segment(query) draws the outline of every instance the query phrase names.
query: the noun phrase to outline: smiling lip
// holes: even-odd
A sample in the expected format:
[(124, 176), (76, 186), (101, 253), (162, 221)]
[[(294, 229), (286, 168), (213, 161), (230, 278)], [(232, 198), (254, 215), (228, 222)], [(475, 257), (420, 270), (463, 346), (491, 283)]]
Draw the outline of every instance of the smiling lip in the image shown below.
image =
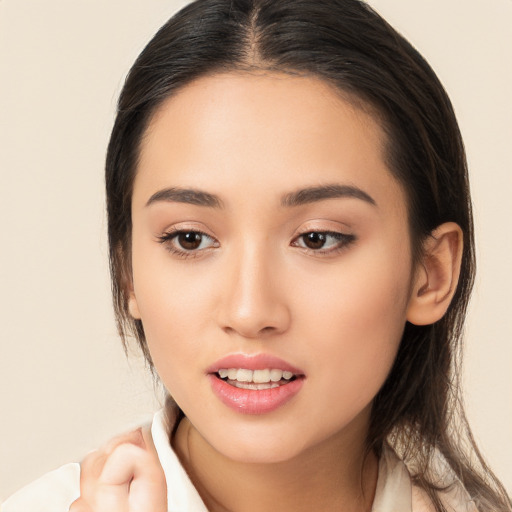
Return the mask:
[[(243, 354), (233, 354), (219, 360), (208, 368), (207, 372), (214, 394), (226, 405), (237, 412), (248, 414), (262, 414), (271, 412), (282, 406), (297, 394), (302, 387), (305, 377), (303, 371), (276, 357), (266, 354), (251, 356)], [(281, 382), (278, 387), (266, 389), (246, 389), (238, 388), (221, 379), (217, 373), (220, 369), (235, 368), (253, 370), (278, 369), (294, 373), (294, 379), (287, 382)]]
[(232, 354), (219, 360), (209, 367), (206, 371), (209, 374), (216, 373), (219, 369), (226, 368), (242, 368), (252, 370), (272, 369), (273, 368), (285, 371), (289, 371), (298, 376), (303, 376), (304, 372), (281, 359), (268, 354), (249, 355), (243, 354)]

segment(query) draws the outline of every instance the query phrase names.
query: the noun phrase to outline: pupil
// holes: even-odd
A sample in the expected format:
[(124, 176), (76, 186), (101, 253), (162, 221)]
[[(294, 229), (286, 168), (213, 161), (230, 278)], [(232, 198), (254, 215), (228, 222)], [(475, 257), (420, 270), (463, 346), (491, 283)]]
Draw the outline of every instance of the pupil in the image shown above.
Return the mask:
[(179, 243), (184, 249), (191, 250), (196, 249), (200, 246), (202, 239), (201, 233), (191, 232), (185, 233), (179, 233), (178, 238)]
[(326, 236), (322, 233), (313, 232), (305, 234), (305, 243), (308, 248), (313, 249), (319, 249), (323, 247), (326, 241)]

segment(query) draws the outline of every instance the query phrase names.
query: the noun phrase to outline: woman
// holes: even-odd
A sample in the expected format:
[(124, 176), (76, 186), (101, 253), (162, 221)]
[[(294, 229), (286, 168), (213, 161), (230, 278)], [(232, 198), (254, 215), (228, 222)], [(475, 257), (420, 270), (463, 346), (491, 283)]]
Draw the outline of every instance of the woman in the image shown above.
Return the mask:
[[(478, 454), (459, 403), (455, 357), (473, 277), (472, 221), (463, 148), (451, 105), (433, 72), (414, 49), (366, 6), (357, 2), (234, 2), (204, 1), (191, 4), (164, 26), (135, 63), (123, 90), (107, 158), (107, 197), (114, 296), (121, 334), (136, 336), (147, 359), (173, 397), (166, 405), (167, 424), (157, 417), (152, 429), (120, 438), (82, 463), (80, 479), (81, 497), (71, 505), (71, 512), (111, 510), (165, 510), (166, 493), (170, 503), (183, 491), (199, 508), (201, 499), (209, 510), (260, 510), (274, 503), (287, 510), (507, 510), (511, 501)], [(176, 455), (192, 482), (181, 485), (171, 478), (181, 467), (163, 468)]]

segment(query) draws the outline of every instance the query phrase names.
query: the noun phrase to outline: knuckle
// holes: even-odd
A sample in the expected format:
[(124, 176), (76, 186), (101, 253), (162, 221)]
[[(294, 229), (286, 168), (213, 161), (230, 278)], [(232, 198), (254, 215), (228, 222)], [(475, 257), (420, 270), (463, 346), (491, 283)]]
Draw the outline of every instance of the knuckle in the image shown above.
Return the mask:
[(101, 484), (112, 485), (121, 485), (127, 483), (133, 475), (137, 472), (142, 463), (143, 465), (147, 455), (143, 449), (130, 443), (126, 443), (118, 446), (108, 457), (103, 467), (99, 480)]
[(89, 506), (84, 500), (82, 497), (80, 497), (72, 503), (68, 510), (68, 512), (92, 512)]
[(105, 453), (99, 450), (95, 450), (87, 455), (80, 464), (80, 473), (81, 481), (85, 479), (94, 478), (100, 473), (105, 461), (106, 457)]
[(141, 429), (139, 428), (135, 430), (115, 437), (106, 444), (105, 451), (108, 455), (109, 454), (116, 450), (118, 446), (126, 444), (132, 444), (139, 447), (143, 448), (145, 445)]

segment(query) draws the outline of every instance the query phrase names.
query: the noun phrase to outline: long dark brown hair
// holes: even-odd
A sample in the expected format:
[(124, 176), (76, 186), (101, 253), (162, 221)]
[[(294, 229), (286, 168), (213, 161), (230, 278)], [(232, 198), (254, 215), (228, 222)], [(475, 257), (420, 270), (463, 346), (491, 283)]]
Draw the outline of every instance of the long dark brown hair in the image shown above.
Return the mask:
[(188, 5), (166, 23), (145, 48), (130, 71), (119, 100), (118, 111), (107, 154), (106, 173), (109, 242), (114, 304), (120, 334), (124, 342), (130, 335), (136, 338), (151, 368), (152, 364), (141, 321), (132, 319), (128, 311), (128, 286), (131, 270), (131, 199), (141, 140), (152, 116), (164, 100), (195, 79), (212, 73), (258, 69), (317, 76), (371, 109), (387, 134), (387, 165), (406, 191), (413, 253), (417, 262), (421, 257), (422, 243), (434, 228), (447, 221), (456, 222), (463, 230), (464, 246), (459, 283), (452, 302), (445, 316), (434, 325), (418, 326), (407, 323), (395, 363), (385, 383), (374, 400), (367, 447), (378, 455), (386, 443), (390, 444), (412, 469), (414, 481), (429, 493), (438, 511), (445, 511), (436, 491), (440, 486), (432, 469), (433, 454), (441, 454), (481, 511), (511, 511), (511, 501), (502, 485), (489, 469), (476, 447), (464, 414), (459, 384), (462, 329), (475, 271), (472, 215), (464, 147), (450, 101), (431, 67), (408, 42), (366, 4), (357, 0), (199, 0)]

